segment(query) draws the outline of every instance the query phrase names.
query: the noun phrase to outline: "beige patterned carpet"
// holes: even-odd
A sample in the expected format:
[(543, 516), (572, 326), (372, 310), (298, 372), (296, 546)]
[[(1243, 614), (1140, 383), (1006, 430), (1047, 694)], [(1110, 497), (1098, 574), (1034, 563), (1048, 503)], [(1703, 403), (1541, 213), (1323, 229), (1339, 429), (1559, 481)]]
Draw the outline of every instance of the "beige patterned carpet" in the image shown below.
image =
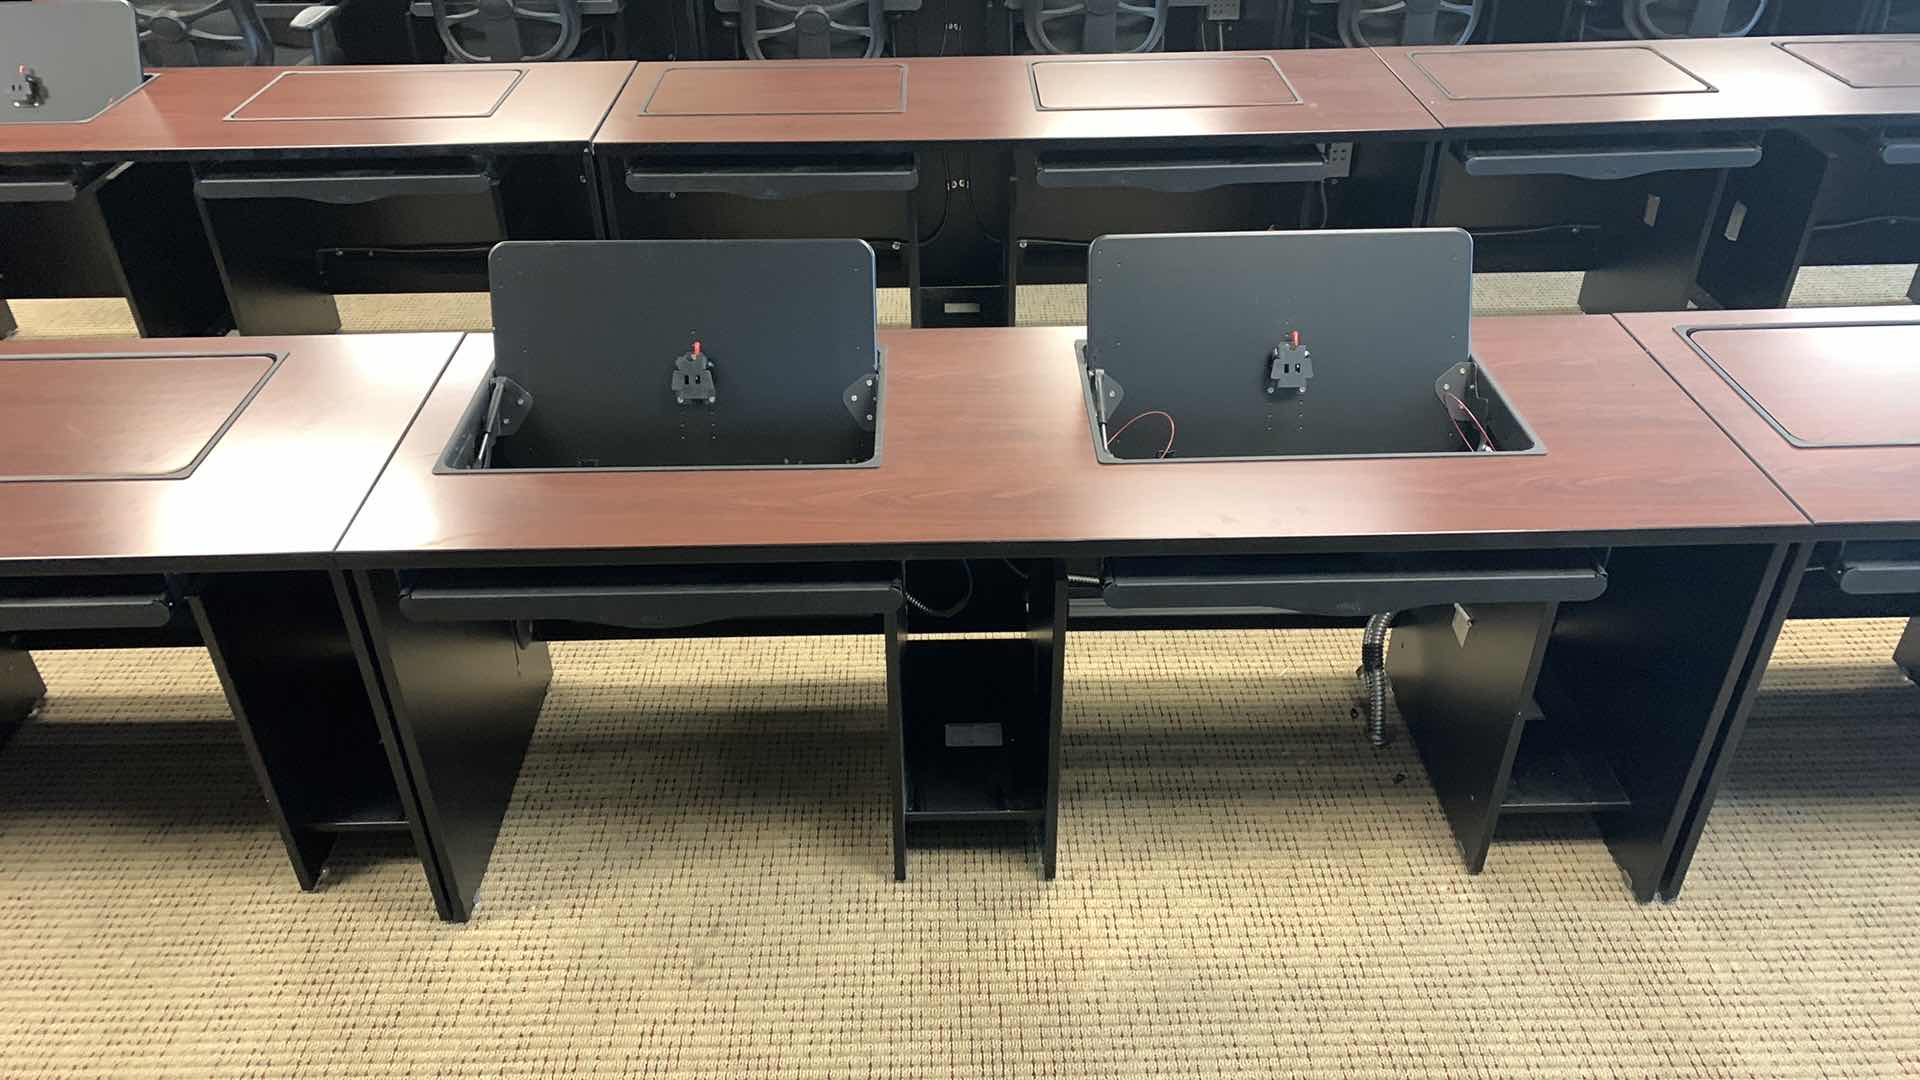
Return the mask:
[[(439, 924), (409, 851), (394, 841), (349, 837), (317, 894), (296, 890), (204, 653), (197, 650), (43, 654), (49, 704), (0, 754), (0, 1077), (707, 1077), (1828, 1076), (1920, 1076), (1920, 693), (1889, 664), (1898, 622), (1792, 623), (1679, 904), (1634, 906), (1590, 825), (1539, 826), (1497, 845), (1484, 875), (1466, 876), (1418, 762), (1404, 738), (1376, 753), (1346, 714), (1357, 636), (1337, 632), (1075, 634), (1069, 648), (1059, 880), (1042, 883), (1030, 843), (914, 849), (908, 884), (889, 878), (880, 642), (864, 638), (566, 645), (474, 922)], [(369, 304), (414, 326), (467, 309), (437, 300)], [(63, 305), (21, 305), (23, 327), (88, 318)], [(1494, 302), (1554, 306), (1532, 285)]]

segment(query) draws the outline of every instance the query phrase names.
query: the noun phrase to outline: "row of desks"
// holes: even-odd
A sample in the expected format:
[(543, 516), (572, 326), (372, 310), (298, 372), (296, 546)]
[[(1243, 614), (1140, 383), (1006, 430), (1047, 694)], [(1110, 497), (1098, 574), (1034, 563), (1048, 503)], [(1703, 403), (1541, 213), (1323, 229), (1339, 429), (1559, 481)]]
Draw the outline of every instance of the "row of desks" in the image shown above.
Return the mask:
[[(125, 341), (0, 348), (0, 722), (19, 722), (44, 692), (29, 655), (35, 647), (202, 642), (209, 646), (302, 884), (313, 885), (337, 833), (375, 828), (411, 834), (443, 917), (469, 915), (549, 679), (544, 637), (694, 632), (877, 631), (887, 634), (896, 873), (905, 876), (909, 836), (947, 821), (1004, 818), (1038, 826), (1045, 872), (1054, 868), (1064, 639), (1070, 625), (1132, 625), (1068, 584), (1067, 567), (1101, 559), (1142, 579), (1189, 580), (1213, 556), (1272, 581), (1379, 567), (1462, 582), (1461, 603), (1412, 611), (1392, 637), (1396, 697), (1470, 868), (1482, 865), (1503, 814), (1592, 811), (1639, 899), (1675, 895), (1765, 656), (1816, 549), (1844, 541), (1920, 540), (1920, 452), (1905, 360), (1920, 337), (1920, 310), (1495, 318), (1474, 325), (1474, 350), (1546, 447), (1539, 455), (1103, 465), (1096, 462), (1069, 328), (889, 332), (878, 465), (847, 469), (447, 473), (436, 465), (491, 367), (491, 338), (477, 335)], [(1566, 603), (1474, 593), (1482, 569), (1558, 564), (1581, 550), (1598, 553), (1606, 589)], [(956, 617), (910, 613), (904, 601), (944, 559), (970, 559), (977, 600)], [(957, 717), (1001, 723), (1005, 741), (990, 752), (940, 739)], [(1802, 440), (1846, 445), (1793, 447), (1707, 364), (1709, 355)], [(663, 598), (724, 608), (685, 620), (632, 613)], [(926, 640), (908, 630), (1001, 630), (983, 640)], [(1230, 625), (1221, 612), (1186, 611), (1186, 625)], [(823, 594), (854, 604), (821, 618)]]
[(585, 145), (995, 143), (1426, 133), (1647, 124), (1726, 125), (1813, 120), (1886, 121), (1920, 116), (1920, 38), (1892, 36), (1821, 39), (1707, 39), (1628, 43), (1413, 48), (1075, 58), (977, 57), (693, 64), (594, 62), (522, 66), (166, 69), (134, 94), (87, 123), (0, 125), (0, 158), (134, 160), (319, 151), (444, 152), (461, 148), (577, 149)]
[(126, 295), (143, 335), (314, 333), (337, 329), (336, 293), (483, 290), (485, 250), (500, 239), (862, 236), (881, 252), (883, 283), (913, 288), (916, 324), (1013, 323), (1017, 284), (1079, 279), (1085, 242), (1104, 233), (1312, 227), (1464, 226), (1483, 239), (1480, 268), (1594, 270), (1582, 299), (1587, 311), (1672, 310), (1692, 298), (1707, 306), (1778, 307), (1803, 261), (1909, 262), (1920, 216), (1897, 171), (1920, 143), (1901, 131), (1920, 115), (1920, 39), (1896, 36), (1062, 58), (976, 57), (816, 62), (165, 70), (90, 122), (0, 125), (0, 225), (19, 241), (0, 250), (0, 297)]

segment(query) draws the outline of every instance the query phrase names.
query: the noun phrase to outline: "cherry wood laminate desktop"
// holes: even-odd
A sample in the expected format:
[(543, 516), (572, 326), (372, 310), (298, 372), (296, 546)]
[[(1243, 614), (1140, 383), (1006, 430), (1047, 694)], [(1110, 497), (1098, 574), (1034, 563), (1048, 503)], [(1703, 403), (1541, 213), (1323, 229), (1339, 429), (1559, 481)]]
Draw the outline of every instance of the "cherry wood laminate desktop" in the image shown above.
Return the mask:
[(634, 65), (625, 61), (552, 64), (317, 68), (174, 68), (159, 70), (142, 89), (85, 123), (0, 125), (0, 156), (129, 158), (261, 153), (278, 151), (375, 149), (426, 152), (473, 146), (549, 147), (586, 144)]
[[(460, 338), (455, 333), (324, 337), (0, 342), (0, 384), (33, 379), (34, 398), (8, 404), (0, 420), (8, 431), (0, 446), (0, 572), (23, 564), (158, 560), (319, 564), (333, 548)], [(7, 372), (36, 365), (35, 356), (117, 357), (96, 373), (88, 361), (56, 362), (57, 369), (10, 379)], [(57, 439), (65, 448), (57, 460), (10, 453), (14, 443)], [(191, 462), (213, 440), (191, 472), (180, 478), (129, 478), (133, 473)], [(119, 479), (22, 479), (62, 471), (121, 475)], [(182, 395), (200, 400), (174, 409)]]
[[(1684, 389), (1816, 524), (1920, 527), (1920, 353), (1920, 307), (1884, 307), (1619, 315), (1620, 321)], [(1795, 445), (1754, 406), (1757, 401), (1803, 443), (1846, 443), (1855, 445)], [(1745, 397), (1689, 343), (1699, 346), (1748, 390)]]
[(1448, 129), (1679, 122), (1912, 118), (1920, 110), (1920, 36), (1918, 37), (1676, 39), (1662, 41), (1382, 48), (1373, 51)]
[(1373, 547), (1411, 538), (1442, 544), (1503, 536), (1574, 542), (1641, 532), (1805, 527), (1805, 518), (1610, 318), (1576, 316), (1484, 319), (1474, 326), (1476, 351), (1548, 448), (1539, 456), (1103, 465), (1096, 462), (1073, 349), (1075, 327), (889, 331), (881, 459), (879, 467), (786, 471), (435, 474), (435, 463), (491, 361), (491, 337), (469, 334), (339, 549), (346, 558), (367, 564), (435, 562), (477, 553), (610, 552), (666, 560), (685, 552), (890, 555), (994, 546), (1025, 551), (1275, 547), (1337, 539)]
[(597, 145), (1085, 140), (1424, 132), (1437, 125), (1384, 65), (1364, 49), (1259, 53), (1211, 53), (1081, 58), (1013, 56), (818, 61), (639, 63), (594, 140)]

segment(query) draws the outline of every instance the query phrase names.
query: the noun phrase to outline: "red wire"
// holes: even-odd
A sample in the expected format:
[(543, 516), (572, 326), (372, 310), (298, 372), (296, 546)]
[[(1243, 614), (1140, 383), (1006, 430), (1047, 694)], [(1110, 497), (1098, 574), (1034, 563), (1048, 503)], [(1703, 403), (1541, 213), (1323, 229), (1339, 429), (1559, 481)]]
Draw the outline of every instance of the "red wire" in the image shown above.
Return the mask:
[(1162, 459), (1168, 456), (1174, 444), (1177, 428), (1173, 417), (1164, 411), (1158, 410), (1149, 410), (1136, 415), (1108, 434), (1104, 445), (1109, 448), (1114, 440), (1141, 418), (1149, 416), (1158, 416), (1164, 418), (1170, 427), (1165, 447), (1157, 456)]
[[(1465, 402), (1455, 395), (1442, 391), (1446, 396), (1461, 408), (1473, 422), (1480, 434), (1485, 445), (1490, 448), (1494, 447), (1494, 443), (1484, 426)], [(1467, 442), (1471, 450), (1473, 444), (1468, 440), (1456, 421), (1449, 414), (1449, 418), (1463, 442)]]

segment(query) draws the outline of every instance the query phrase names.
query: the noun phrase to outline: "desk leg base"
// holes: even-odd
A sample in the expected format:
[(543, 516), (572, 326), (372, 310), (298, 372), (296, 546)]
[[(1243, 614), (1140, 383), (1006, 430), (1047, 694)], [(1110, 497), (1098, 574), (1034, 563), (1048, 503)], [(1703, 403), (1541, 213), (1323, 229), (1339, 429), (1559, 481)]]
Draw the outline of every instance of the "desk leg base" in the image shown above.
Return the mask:
[(1538, 603), (1434, 607), (1403, 613), (1392, 630), (1387, 661), (1395, 699), (1449, 822), (1470, 874), (1482, 871), (1493, 838), (1521, 740), (1531, 712), (1531, 701), (1556, 604)]
[(1907, 293), (1907, 297), (1909, 301), (1916, 304), (1920, 304), (1920, 271), (1917, 271)]
[(1920, 685), (1920, 616), (1914, 616), (1909, 622), (1893, 654), (1894, 661), (1904, 672), (1909, 680)]
[(409, 620), (398, 610), (399, 582), (391, 572), (354, 572), (352, 584), (367, 635), (362, 661), (368, 685), (380, 695), (383, 719), (412, 787), (431, 854), (445, 889), (438, 899), (443, 919), (463, 922), (470, 916), (552, 676), (548, 648), (544, 641), (522, 645), (511, 623), (422, 623)]
[(12, 336), (18, 331), (18, 325), (9, 306), (4, 300), (0, 300), (0, 341)]
[(0, 746), (4, 746), (15, 730), (38, 710), (46, 695), (46, 687), (29, 653), (20, 649), (0, 648)]

